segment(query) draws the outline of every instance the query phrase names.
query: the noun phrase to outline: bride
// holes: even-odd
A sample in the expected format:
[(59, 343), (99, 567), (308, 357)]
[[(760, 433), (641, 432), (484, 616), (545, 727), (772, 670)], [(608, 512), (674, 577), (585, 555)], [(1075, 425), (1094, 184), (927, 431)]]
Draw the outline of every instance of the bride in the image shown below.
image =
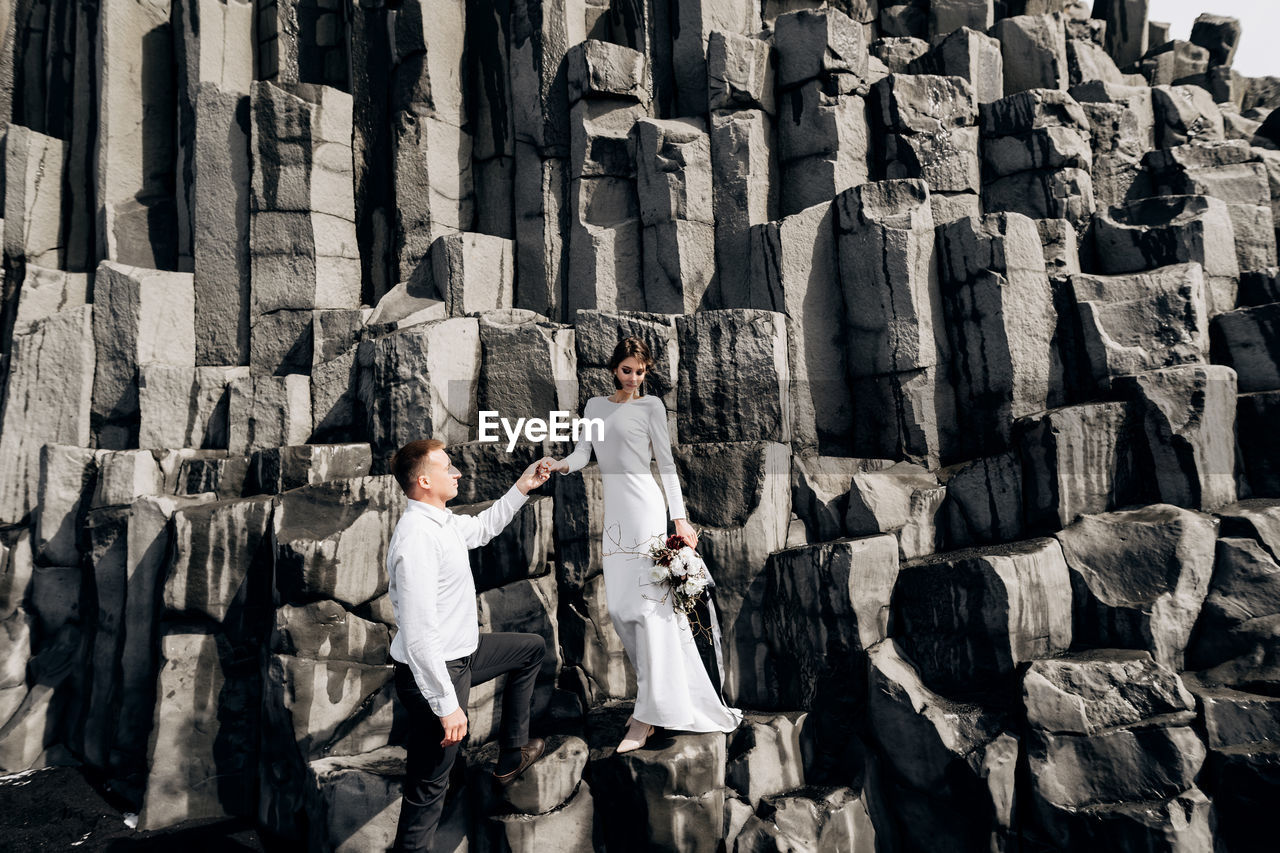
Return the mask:
[(675, 532), (696, 549), (697, 535), (687, 520), (671, 450), (666, 410), (660, 399), (643, 394), (643, 381), (654, 360), (647, 345), (636, 336), (620, 340), (609, 363), (617, 390), (611, 397), (591, 397), (584, 407), (583, 418), (600, 418), (604, 423), (601, 438), (589, 441), (584, 435), (570, 455), (550, 466), (562, 475), (585, 467), (594, 449), (602, 475), (604, 498), (603, 570), (609, 614), (636, 673), (637, 697), (627, 732), (616, 751), (620, 753), (640, 748), (657, 727), (694, 732), (733, 731), (742, 719), (741, 711), (725, 706), (703, 665), (686, 617), (677, 613), (665, 587), (651, 582), (648, 548), (667, 537), (662, 495), (651, 473), (650, 462), (655, 454)]

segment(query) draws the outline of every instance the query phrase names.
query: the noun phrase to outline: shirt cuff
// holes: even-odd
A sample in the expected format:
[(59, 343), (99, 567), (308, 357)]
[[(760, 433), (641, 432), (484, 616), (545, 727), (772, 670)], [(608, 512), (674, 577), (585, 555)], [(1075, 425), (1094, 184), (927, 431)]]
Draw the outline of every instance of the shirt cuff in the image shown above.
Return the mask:
[(455, 694), (427, 700), (433, 713), (438, 717), (442, 718), (454, 712), (460, 707)]
[(528, 495), (521, 493), (517, 486), (513, 485), (502, 497), (501, 500), (511, 502), (514, 509), (519, 509), (528, 499)]

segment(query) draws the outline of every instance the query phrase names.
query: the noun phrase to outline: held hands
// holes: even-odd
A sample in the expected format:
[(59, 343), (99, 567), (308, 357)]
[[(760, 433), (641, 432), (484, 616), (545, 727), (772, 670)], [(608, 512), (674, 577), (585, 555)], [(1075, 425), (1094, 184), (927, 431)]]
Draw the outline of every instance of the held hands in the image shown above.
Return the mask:
[(697, 549), (698, 540), (698, 536), (691, 524), (684, 518), (674, 519), (674, 525), (675, 533), (683, 538), (688, 545), (695, 550)]
[(559, 460), (550, 459), (549, 472), (553, 473), (568, 474), (570, 471), (570, 466), (567, 458)]
[(458, 743), (467, 735), (468, 722), (465, 712), (461, 706), (439, 720), (446, 736), (441, 742), (441, 747), (447, 747)]
[(517, 481), (516, 486), (521, 493), (526, 495), (532, 490), (539, 487), (549, 479), (552, 467), (556, 463), (552, 457), (545, 457), (533, 463), (522, 473)]

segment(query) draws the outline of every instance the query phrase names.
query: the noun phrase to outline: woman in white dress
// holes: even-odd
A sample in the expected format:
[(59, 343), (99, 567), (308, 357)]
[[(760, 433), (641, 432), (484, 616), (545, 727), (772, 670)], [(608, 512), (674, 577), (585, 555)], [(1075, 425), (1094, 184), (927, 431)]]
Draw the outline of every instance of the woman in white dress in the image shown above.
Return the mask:
[(666, 410), (660, 399), (643, 394), (643, 381), (654, 361), (647, 346), (640, 338), (630, 337), (619, 342), (609, 364), (617, 389), (613, 396), (588, 399), (582, 416), (604, 421), (603, 436), (589, 441), (584, 435), (571, 454), (553, 465), (551, 470), (566, 474), (586, 466), (594, 449), (602, 475), (604, 500), (603, 570), (609, 614), (636, 673), (637, 697), (628, 730), (616, 751), (627, 752), (642, 747), (656, 727), (692, 732), (733, 731), (742, 719), (741, 711), (725, 706), (704, 667), (686, 617), (676, 612), (666, 587), (649, 579), (653, 564), (647, 555), (650, 546), (667, 538), (662, 496), (650, 470), (655, 455), (675, 532), (696, 549), (697, 535), (687, 520), (671, 450)]

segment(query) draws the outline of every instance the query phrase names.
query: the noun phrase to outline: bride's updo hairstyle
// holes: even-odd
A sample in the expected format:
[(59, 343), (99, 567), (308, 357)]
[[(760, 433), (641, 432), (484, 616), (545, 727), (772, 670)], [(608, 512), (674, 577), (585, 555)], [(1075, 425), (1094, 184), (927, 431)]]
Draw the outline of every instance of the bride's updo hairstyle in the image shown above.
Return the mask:
[[(608, 367), (616, 388), (621, 388), (621, 384), (617, 379), (616, 370), (623, 361), (630, 357), (634, 357), (644, 365), (646, 376), (653, 366), (654, 362), (650, 349), (640, 337), (630, 336), (619, 341), (608, 363)], [(644, 382), (639, 387), (637, 396), (644, 396)]]

